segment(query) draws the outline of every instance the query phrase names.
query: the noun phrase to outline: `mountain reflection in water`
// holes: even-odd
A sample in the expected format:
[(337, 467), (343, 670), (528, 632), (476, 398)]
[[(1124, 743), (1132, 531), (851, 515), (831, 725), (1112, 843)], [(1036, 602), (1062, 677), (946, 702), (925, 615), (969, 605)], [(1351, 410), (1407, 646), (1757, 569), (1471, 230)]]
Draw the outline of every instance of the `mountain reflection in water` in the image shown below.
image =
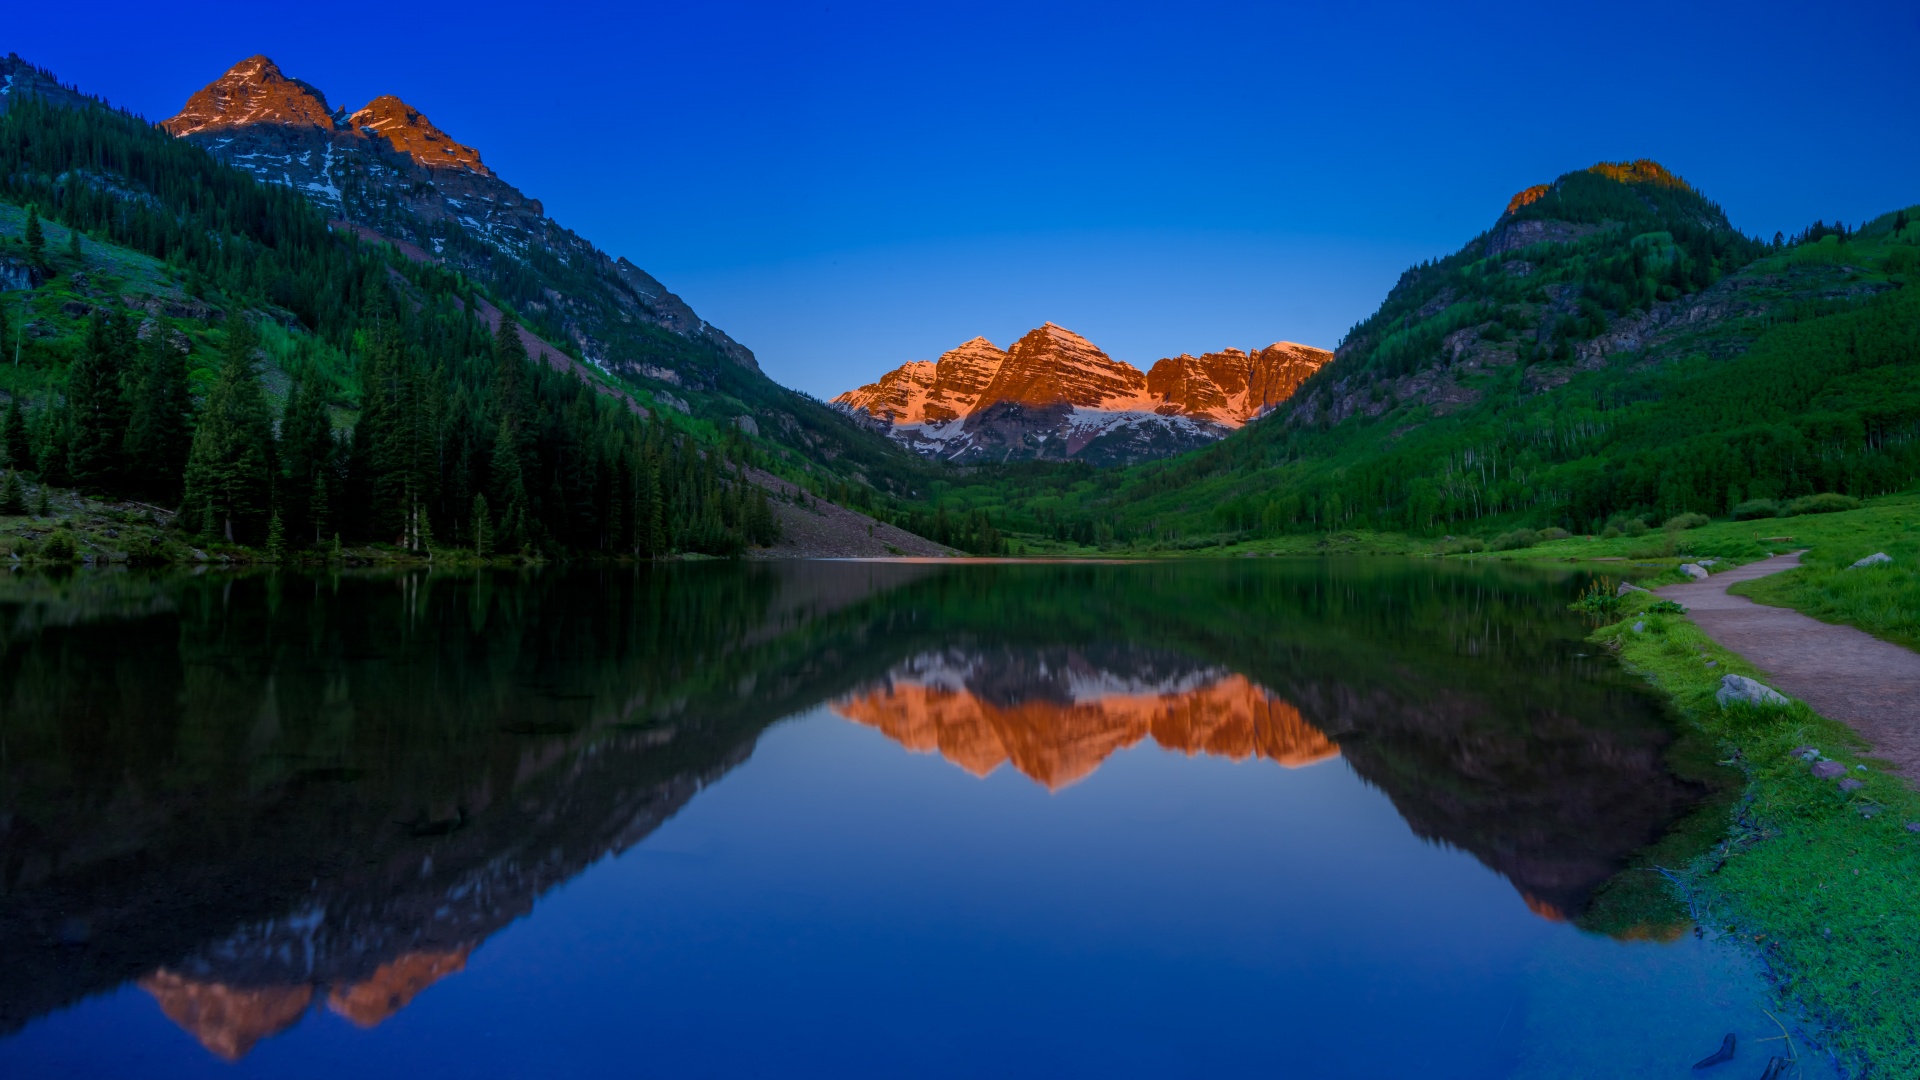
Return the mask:
[(1055, 792), (1088, 777), (1112, 754), (1150, 737), (1163, 749), (1243, 760), (1256, 757), (1294, 768), (1338, 757), (1338, 745), (1302, 718), (1297, 709), (1239, 674), (1128, 650), (1047, 649), (1022, 652), (1006, 649), (974, 655), (951, 651), (914, 657), (889, 674), (883, 686), (838, 699), (831, 707), (839, 716), (874, 727), (912, 751), (936, 753), (981, 778), (1009, 762), (1019, 771)]
[(1417, 835), (1467, 851), (1509, 880), (1539, 914), (1577, 920), (1633, 853), (1658, 838), (1704, 794), (1663, 765), (1672, 735), (1658, 711), (1604, 662), (1579, 656), (1563, 583), (1487, 569), (1272, 563), (1126, 566), (727, 565), (465, 576), (439, 574), (19, 577), (0, 590), (0, 1032), (132, 981), (211, 1052), (231, 1061), (320, 1008), (372, 1028), (463, 967), (478, 946), (597, 861), (631, 848), (746, 759), (769, 724), (818, 705), (983, 777), (1006, 763), (1054, 792), (1088, 780), (1112, 754), (1150, 739), (1165, 750), (1298, 767), (1338, 759), (1386, 794)]

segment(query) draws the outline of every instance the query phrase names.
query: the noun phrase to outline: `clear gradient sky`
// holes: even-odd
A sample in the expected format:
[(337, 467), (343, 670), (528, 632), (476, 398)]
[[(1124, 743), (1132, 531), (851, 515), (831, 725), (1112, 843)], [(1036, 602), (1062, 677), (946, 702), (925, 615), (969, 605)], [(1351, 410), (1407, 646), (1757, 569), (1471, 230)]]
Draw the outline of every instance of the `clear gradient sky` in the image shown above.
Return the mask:
[(1742, 230), (1767, 236), (1823, 218), (1856, 222), (1920, 198), (1920, 3), (1321, 4), (649, 3), (243, 4), (33, 4), (7, 13), (0, 46), (156, 120), (241, 58), (261, 52), (350, 108), (384, 92), (400, 95), (580, 234), (650, 270), (705, 317), (754, 349), (775, 379), (825, 397), (981, 333), (1000, 344), (1049, 319), (1144, 367), (1163, 355), (1289, 339), (1328, 347), (1374, 307), (1407, 264), (1450, 252), (1494, 220), (1513, 191), (1604, 158), (1655, 157), (1720, 202)]

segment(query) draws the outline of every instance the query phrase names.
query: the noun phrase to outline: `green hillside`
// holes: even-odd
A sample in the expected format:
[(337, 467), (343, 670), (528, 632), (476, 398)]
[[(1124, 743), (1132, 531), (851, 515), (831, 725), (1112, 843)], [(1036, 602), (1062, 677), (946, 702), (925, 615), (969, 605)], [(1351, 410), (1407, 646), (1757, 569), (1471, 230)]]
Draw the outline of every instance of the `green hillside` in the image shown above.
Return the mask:
[(1579, 171), (1518, 195), (1496, 226), (1447, 258), (1407, 270), (1378, 311), (1353, 329), (1331, 362), (1276, 413), (1204, 451), (1119, 472), (1056, 471), (949, 490), (954, 505), (986, 508), (1005, 529), (1043, 541), (1167, 546), (1331, 530), (1488, 534), (1523, 525), (1587, 532), (1690, 512), (1723, 517), (1745, 502), (1779, 502), (1830, 491), (1864, 497), (1902, 489), (1920, 475), (1920, 295), (1905, 288), (1920, 260), (1919, 210), (1890, 213), (1856, 230), (1818, 224), (1792, 240), (1745, 238), (1709, 200), (1651, 161)]
[(474, 314), (486, 293), (461, 276), (338, 236), (296, 193), (259, 183), (128, 115), (99, 107), (68, 108), (25, 98), (0, 115), (0, 273), (18, 287), (0, 294), (0, 335), (9, 345), (0, 378), (7, 405), (0, 431), (0, 515), (19, 513), (50, 486), (182, 508), (176, 526), (204, 542), (325, 547), (337, 536), (420, 550), (435, 542), (500, 553), (725, 554), (771, 538), (774, 522), (763, 493), (732, 478), (733, 462), (764, 458), (743, 440), (636, 413), (583, 378), (529, 361), (510, 320), (496, 335)]

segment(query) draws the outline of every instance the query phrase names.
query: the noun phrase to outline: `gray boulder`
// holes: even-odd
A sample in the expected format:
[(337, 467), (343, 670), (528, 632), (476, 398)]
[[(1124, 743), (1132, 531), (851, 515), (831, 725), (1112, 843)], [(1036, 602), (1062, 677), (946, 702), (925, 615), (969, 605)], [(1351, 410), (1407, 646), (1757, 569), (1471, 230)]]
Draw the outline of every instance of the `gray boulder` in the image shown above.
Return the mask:
[(1845, 766), (1838, 762), (1826, 760), (1814, 763), (1811, 767), (1810, 772), (1815, 778), (1825, 780), (1843, 776), (1846, 771)]
[(1724, 707), (1733, 704), (1741, 704), (1763, 706), (1786, 706), (1790, 700), (1774, 690), (1755, 680), (1742, 676), (1729, 674), (1723, 676), (1720, 687), (1715, 696), (1718, 703)]
[(1698, 581), (1706, 580), (1709, 576), (1709, 570), (1696, 563), (1681, 564), (1678, 568), (1681, 573), (1693, 580)]
[(1648, 592), (1650, 591), (1629, 582), (1621, 581), (1616, 590), (1616, 595), (1623, 597), (1632, 592)]
[(1885, 552), (1879, 552), (1863, 558), (1850, 565), (1849, 569), (1869, 567), (1891, 563), (1895, 560)]

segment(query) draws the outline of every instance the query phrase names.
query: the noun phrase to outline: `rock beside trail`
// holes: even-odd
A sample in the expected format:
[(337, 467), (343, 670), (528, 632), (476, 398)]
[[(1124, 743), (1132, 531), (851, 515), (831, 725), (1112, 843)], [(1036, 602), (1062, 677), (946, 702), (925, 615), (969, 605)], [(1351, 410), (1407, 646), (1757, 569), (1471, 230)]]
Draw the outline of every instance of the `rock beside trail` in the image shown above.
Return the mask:
[(1853, 563), (1849, 568), (1862, 568), (1891, 563), (1894, 561), (1891, 556), (1884, 552), (1879, 552), (1863, 558)]
[(1622, 581), (1619, 585), (1616, 591), (1616, 595), (1623, 597), (1632, 592), (1650, 592), (1648, 590), (1628, 582)]
[(1825, 780), (1843, 776), (1846, 771), (1845, 766), (1835, 761), (1828, 760), (1814, 763), (1809, 771), (1817, 779)]
[(1707, 569), (1696, 563), (1686, 563), (1679, 566), (1678, 570), (1689, 578), (1695, 581), (1704, 581), (1710, 576)]
[(1849, 777), (1839, 781), (1838, 786), (1839, 790), (1845, 792), (1849, 792), (1857, 790), (1865, 786), (1864, 782), (1855, 778)]
[(1774, 690), (1755, 680), (1743, 676), (1728, 674), (1722, 678), (1721, 685), (1715, 696), (1718, 703), (1724, 707), (1733, 704), (1780, 706), (1789, 705), (1789, 699)]

